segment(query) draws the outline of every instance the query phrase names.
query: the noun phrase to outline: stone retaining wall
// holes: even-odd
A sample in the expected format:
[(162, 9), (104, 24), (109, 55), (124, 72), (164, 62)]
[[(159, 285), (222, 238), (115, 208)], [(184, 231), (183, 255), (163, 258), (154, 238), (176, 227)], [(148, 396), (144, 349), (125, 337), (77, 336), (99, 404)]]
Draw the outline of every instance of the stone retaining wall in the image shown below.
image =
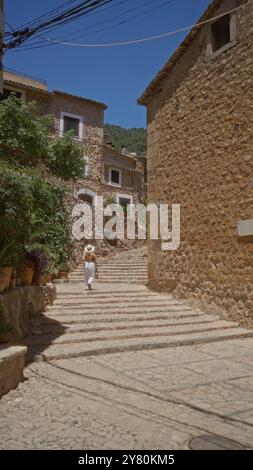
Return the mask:
[(0, 398), (11, 390), (16, 388), (20, 382), (24, 380), (23, 370), (25, 363), (25, 356), (27, 348), (23, 346), (14, 346), (10, 347), (0, 346)]
[(28, 335), (29, 334), (31, 319), (35, 316), (44, 311), (47, 304), (52, 304), (56, 296), (56, 288), (51, 283), (46, 286), (41, 287), (35, 286), (26, 286), (8, 290), (0, 294), (0, 307), (2, 306), (4, 321), (10, 328), (12, 340), (18, 340)]

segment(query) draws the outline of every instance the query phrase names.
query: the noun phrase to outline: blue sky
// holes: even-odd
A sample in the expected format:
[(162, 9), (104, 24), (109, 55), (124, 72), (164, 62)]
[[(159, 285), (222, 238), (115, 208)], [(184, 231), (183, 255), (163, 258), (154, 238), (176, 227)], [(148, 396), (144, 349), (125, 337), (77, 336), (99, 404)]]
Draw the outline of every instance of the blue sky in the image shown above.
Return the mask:
[[(107, 122), (125, 127), (140, 127), (146, 125), (146, 117), (145, 108), (138, 106), (136, 100), (145, 88), (183, 39), (186, 33), (181, 33), (174, 36), (142, 44), (110, 48), (81, 48), (58, 45), (32, 50), (8, 51), (5, 56), (4, 65), (15, 69), (47, 80), (49, 89), (57, 89), (99, 100), (107, 103), (108, 107), (105, 118)], [(84, 35), (73, 42), (88, 43), (106, 43), (136, 39), (177, 29), (194, 23), (200, 16), (211, 0), (152, 0), (124, 0), (114, 0), (110, 5), (104, 6), (96, 12), (52, 33), (48, 33), (46, 37), (53, 37), (60, 36), (69, 41), (75, 36)], [(65, 0), (45, 0), (41, 1), (27, 0), (5, 0), (5, 20), (14, 29), (56, 7), (63, 4)], [(141, 14), (149, 9), (153, 10), (124, 24), (113, 26), (120, 22)], [(88, 27), (87, 31), (78, 34), (73, 32)], [(124, 13), (128, 10), (141, 7), (134, 12)], [(94, 26), (102, 21), (107, 23)], [(103, 31), (97, 32), (103, 28), (110, 28)], [(118, 15), (123, 17), (111, 19)], [(10, 30), (7, 24), (5, 30)], [(73, 4), (79, 4), (78, 0)]]

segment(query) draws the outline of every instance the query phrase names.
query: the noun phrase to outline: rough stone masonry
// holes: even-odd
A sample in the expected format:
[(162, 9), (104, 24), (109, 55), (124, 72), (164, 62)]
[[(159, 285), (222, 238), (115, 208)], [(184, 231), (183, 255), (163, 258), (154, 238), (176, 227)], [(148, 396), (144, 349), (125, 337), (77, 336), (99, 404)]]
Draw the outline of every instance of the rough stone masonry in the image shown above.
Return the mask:
[[(211, 308), (219, 308), (227, 318), (235, 319), (246, 325), (253, 325), (253, 236), (238, 237), (238, 224), (242, 221), (253, 219), (253, 52), (252, 48), (253, 30), (253, 1), (229, 15), (230, 39), (219, 49), (215, 51), (212, 24), (208, 23), (202, 27), (193, 29), (184, 42), (149, 86), (138, 102), (147, 106), (148, 124), (148, 202), (181, 203), (181, 248), (174, 252), (162, 252), (157, 244), (149, 242), (149, 284), (159, 290), (172, 291), (180, 297), (186, 297)], [(202, 21), (247, 3), (245, 1), (215, 0), (204, 14)]]

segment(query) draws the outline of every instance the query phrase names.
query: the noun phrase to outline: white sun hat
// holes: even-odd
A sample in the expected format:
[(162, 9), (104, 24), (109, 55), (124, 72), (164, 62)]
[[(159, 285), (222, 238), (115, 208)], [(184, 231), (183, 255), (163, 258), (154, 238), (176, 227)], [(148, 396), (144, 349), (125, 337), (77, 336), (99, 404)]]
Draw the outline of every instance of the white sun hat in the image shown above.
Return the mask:
[(84, 251), (87, 253), (93, 253), (95, 251), (95, 247), (89, 244), (89, 245), (86, 246)]

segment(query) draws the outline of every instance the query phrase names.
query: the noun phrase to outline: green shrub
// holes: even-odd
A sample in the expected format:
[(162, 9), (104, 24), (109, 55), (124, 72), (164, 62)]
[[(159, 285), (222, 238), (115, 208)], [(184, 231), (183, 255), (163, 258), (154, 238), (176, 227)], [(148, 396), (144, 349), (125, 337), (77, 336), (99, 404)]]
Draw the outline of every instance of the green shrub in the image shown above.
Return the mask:
[(25, 174), (8, 167), (6, 165), (0, 164), (0, 224), (1, 228), (0, 237), (0, 248), (1, 252), (8, 244), (9, 248), (8, 252), (17, 257), (24, 251), (25, 244), (27, 243), (31, 236), (33, 217), (34, 219), (32, 195), (29, 190), (29, 182)]
[(70, 267), (69, 263), (65, 262), (61, 263), (58, 267), (59, 271), (62, 272), (68, 272), (70, 271)]
[(75, 140), (72, 132), (68, 132), (58, 139), (54, 135), (54, 119), (52, 115), (42, 116), (38, 115), (36, 109), (36, 103), (30, 102), (27, 104), (13, 95), (4, 100), (0, 104), (0, 158), (7, 161), (12, 164), (18, 164), (26, 167), (33, 166), (38, 166), (42, 162), (52, 170), (54, 174), (65, 179), (77, 179), (83, 177), (84, 165), (83, 150), (83, 146)]
[(53, 120), (51, 116), (38, 116), (36, 112), (36, 104), (31, 102), (27, 104), (21, 100), (12, 95), (0, 104), (0, 153), (1, 157), (11, 162), (16, 159), (25, 165), (38, 163), (38, 161), (47, 158), (50, 148), (50, 134), (52, 131)]
[(68, 256), (67, 250), (69, 239), (69, 231), (67, 217), (63, 203), (64, 190), (45, 179), (40, 175), (36, 174), (30, 178), (30, 189), (33, 200), (33, 205), (34, 219), (32, 235), (29, 246), (29, 249), (42, 249), (48, 257), (53, 265), (58, 265), (63, 256)]
[(14, 263), (27, 252), (34, 250), (41, 250), (49, 259), (51, 264), (56, 266), (61, 262), (68, 259), (69, 228), (63, 202), (63, 197), (64, 193), (61, 187), (57, 186), (47, 180), (37, 171), (10, 168), (6, 165), (0, 164), (0, 224), (1, 228), (0, 239), (0, 254), (4, 255), (12, 255)]
[(52, 170), (55, 174), (65, 179), (71, 179), (75, 180), (79, 179), (83, 177), (84, 165), (83, 148), (81, 144), (73, 140), (73, 132), (69, 132), (64, 134), (61, 138), (54, 139), (51, 144), (51, 147), (47, 161), (48, 165)]

